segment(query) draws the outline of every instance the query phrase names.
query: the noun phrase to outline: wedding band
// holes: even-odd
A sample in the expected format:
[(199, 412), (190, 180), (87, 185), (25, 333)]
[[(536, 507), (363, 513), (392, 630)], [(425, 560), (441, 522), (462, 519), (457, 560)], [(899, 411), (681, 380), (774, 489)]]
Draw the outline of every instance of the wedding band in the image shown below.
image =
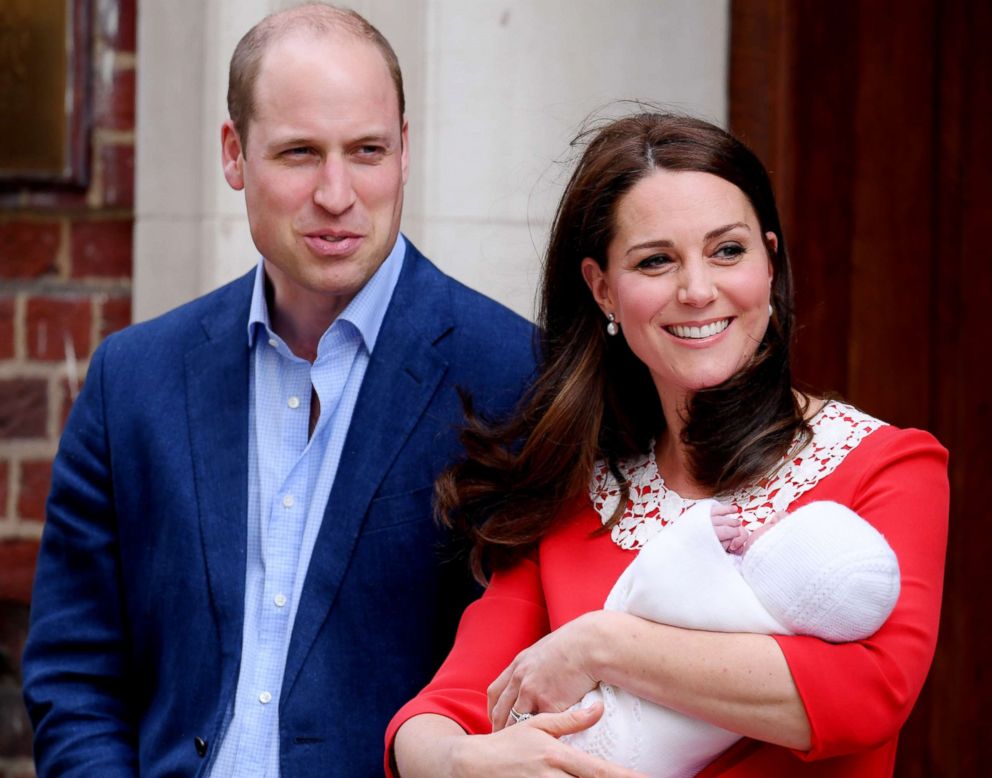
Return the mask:
[(514, 723), (519, 723), (528, 719), (533, 718), (534, 714), (530, 713), (520, 713), (511, 707), (510, 712), (510, 717), (513, 719)]

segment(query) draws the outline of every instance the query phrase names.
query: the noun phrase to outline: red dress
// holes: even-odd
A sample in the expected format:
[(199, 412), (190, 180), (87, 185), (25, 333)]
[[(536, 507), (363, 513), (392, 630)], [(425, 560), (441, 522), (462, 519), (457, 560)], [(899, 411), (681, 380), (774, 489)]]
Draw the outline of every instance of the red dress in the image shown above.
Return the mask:
[[(791, 503), (790, 510), (817, 499), (843, 503), (876, 527), (898, 556), (902, 581), (900, 598), (890, 618), (875, 635), (863, 641), (836, 645), (805, 636), (777, 636), (811, 723), (812, 747), (803, 753), (745, 738), (727, 750), (699, 775), (704, 777), (841, 776), (848, 778), (888, 776), (893, 772), (898, 734), (918, 696), (933, 658), (939, 615), (948, 515), (947, 453), (929, 433), (884, 426), (866, 435), (835, 469)], [(607, 533), (590, 534), (603, 523), (586, 498), (571, 504), (541, 544), (536, 555), (495, 576), (483, 597), (465, 610), (452, 652), (429, 685), (394, 716), (385, 736), (389, 745), (402, 722), (422, 712), (448, 716), (473, 735), (491, 732), (485, 689), (519, 653), (548, 632), (586, 612), (600, 609), (611, 587), (630, 561), (632, 552), (619, 547)]]

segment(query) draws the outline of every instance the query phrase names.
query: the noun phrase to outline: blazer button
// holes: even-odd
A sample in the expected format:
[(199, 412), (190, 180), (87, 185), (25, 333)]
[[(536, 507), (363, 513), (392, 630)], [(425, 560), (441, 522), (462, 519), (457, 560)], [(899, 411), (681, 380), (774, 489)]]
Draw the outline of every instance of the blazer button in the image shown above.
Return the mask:
[(208, 743), (202, 737), (196, 736), (194, 739), (194, 743), (196, 751), (199, 757), (203, 758), (207, 755)]

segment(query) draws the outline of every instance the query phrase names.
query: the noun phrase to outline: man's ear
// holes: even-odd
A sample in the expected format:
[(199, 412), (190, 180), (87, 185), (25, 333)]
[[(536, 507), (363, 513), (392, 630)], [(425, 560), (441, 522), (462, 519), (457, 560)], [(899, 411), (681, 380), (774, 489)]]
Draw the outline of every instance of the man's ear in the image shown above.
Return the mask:
[(405, 119), (402, 124), (401, 135), (401, 158), (402, 180), (405, 186), (408, 177), (409, 159), (409, 152), (408, 123)]
[(594, 299), (606, 316), (611, 313), (617, 314), (606, 274), (597, 261), (587, 256), (581, 263), (582, 276), (590, 290)]
[(221, 152), (223, 172), (227, 183), (235, 190), (242, 190), (244, 186), (244, 179), (243, 164), (244, 158), (241, 140), (231, 120), (226, 120), (221, 126)]

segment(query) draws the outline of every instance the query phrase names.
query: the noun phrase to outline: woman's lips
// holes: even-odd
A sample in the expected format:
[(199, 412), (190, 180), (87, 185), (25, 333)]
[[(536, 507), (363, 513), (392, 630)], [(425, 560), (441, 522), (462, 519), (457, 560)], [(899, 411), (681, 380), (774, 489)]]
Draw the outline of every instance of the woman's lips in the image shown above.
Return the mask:
[(677, 338), (685, 340), (699, 340), (715, 336), (726, 330), (732, 320), (731, 318), (726, 318), (700, 325), (684, 325), (678, 324), (668, 325), (664, 327), (667, 332)]

